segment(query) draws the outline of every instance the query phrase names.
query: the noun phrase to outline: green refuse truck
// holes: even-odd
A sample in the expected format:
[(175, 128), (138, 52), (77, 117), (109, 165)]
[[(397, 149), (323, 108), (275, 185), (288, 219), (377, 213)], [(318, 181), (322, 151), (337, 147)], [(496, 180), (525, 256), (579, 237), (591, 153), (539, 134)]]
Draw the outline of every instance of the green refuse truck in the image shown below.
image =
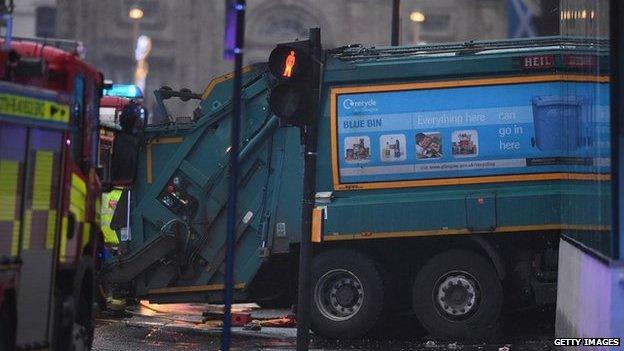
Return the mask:
[[(353, 45), (322, 51), (318, 116), (312, 116), (318, 127), (315, 200), (312, 216), (312, 329), (316, 334), (334, 338), (362, 338), (385, 319), (410, 311), (433, 336), (451, 339), (489, 339), (498, 332), (500, 316), (510, 310), (530, 306), (555, 304), (559, 234), (590, 235), (599, 247), (610, 228), (606, 214), (610, 209), (609, 166), (607, 43), (569, 38), (532, 39), (398, 47), (368, 47)], [(108, 261), (100, 272), (106, 285), (135, 297), (159, 303), (190, 302), (221, 303), (223, 298), (227, 188), (232, 102), (232, 74), (213, 79), (202, 94), (164, 87), (154, 92), (160, 106), (167, 98), (200, 101), (192, 116), (175, 116), (167, 110), (167, 123), (151, 125), (135, 133), (137, 160), (136, 175), (120, 201), (118, 221), (131, 224), (120, 245), (122, 254)], [(244, 67), (237, 222), (235, 233), (235, 302), (256, 301), (262, 304), (294, 302), (301, 228), (303, 153), (300, 128), (284, 126), (271, 111), (269, 98), (277, 80), (264, 63)]]

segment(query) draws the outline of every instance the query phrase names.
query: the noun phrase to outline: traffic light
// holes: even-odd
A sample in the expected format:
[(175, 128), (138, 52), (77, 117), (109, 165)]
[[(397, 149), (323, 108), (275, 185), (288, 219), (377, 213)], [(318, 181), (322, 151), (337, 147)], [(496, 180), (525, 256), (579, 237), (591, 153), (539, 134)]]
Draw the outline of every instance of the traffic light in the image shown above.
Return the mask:
[(269, 105), (271, 110), (279, 119), (282, 126), (302, 126), (315, 122), (316, 106), (318, 98), (318, 89), (319, 63), (318, 52), (311, 44), (310, 39), (288, 43), (280, 44), (271, 52), (268, 65), (271, 75), (277, 80), (277, 84), (271, 89), (269, 96)]

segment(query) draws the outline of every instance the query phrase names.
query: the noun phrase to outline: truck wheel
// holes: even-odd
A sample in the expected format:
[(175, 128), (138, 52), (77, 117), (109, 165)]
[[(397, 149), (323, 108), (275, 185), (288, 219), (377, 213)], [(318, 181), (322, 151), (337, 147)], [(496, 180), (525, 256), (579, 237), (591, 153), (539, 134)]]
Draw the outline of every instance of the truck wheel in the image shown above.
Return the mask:
[(496, 337), (499, 330), (497, 326), (502, 304), (502, 286), (495, 269), (485, 258), (473, 252), (460, 250), (451, 250), (437, 255), (428, 261), (417, 274), (413, 287), (413, 307), (420, 322), (434, 336), (449, 339), (480, 340), (490, 340)]
[(336, 250), (323, 253), (315, 257), (312, 267), (313, 299), (311, 318), (311, 327), (316, 334), (331, 338), (357, 338), (366, 334), (375, 324), (381, 316), (384, 304), (384, 287), (380, 273), (374, 261), (362, 254), (347, 250)]
[(64, 296), (63, 301), (64, 311), (62, 311), (60, 333), (58, 336), (57, 349), (71, 351), (77, 351), (90, 350), (92, 342), (94, 329), (93, 323), (90, 319), (91, 312), (87, 300), (86, 296), (80, 296), (78, 305), (74, 307), (74, 298), (70, 296)]
[(74, 346), (73, 350), (90, 350), (92, 345), (94, 330), (94, 325), (92, 311), (92, 299), (81, 293), (77, 317), (72, 328), (72, 335)]
[(14, 306), (14, 301), (11, 299), (6, 299), (0, 309), (0, 351), (13, 351), (15, 344), (16, 321), (15, 316), (12, 310), (11, 306)]

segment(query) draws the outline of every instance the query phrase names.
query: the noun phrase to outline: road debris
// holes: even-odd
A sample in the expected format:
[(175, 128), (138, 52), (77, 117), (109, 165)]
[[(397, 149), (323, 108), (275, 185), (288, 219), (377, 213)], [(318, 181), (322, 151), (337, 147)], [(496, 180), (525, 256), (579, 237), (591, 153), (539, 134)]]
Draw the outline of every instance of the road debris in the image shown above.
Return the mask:
[(454, 343), (449, 343), (447, 347), (450, 350), (456, 350), (461, 349), (461, 346), (456, 342), (452, 342)]

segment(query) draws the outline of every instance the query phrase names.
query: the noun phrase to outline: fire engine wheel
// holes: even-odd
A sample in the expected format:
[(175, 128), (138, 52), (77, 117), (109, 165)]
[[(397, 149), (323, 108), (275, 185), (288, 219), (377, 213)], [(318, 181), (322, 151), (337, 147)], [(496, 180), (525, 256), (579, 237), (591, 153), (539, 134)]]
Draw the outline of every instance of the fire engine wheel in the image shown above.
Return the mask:
[[(74, 351), (90, 350), (92, 343), (94, 331), (94, 324), (92, 312), (94, 299), (93, 292), (89, 284), (89, 280), (85, 280), (83, 275), (79, 275), (76, 279), (72, 274), (71, 279), (75, 281), (72, 290), (59, 291), (59, 306), (57, 310), (58, 316), (57, 322), (59, 327), (55, 349), (61, 350)], [(65, 287), (69, 284), (60, 281), (60, 285)]]
[(15, 306), (13, 301), (10, 299), (6, 301), (5, 300), (0, 310), (0, 351), (10, 351), (14, 350), (15, 338), (15, 328), (16, 322), (14, 313), (12, 310), (12, 306)]
[[(91, 320), (91, 314), (86, 297), (80, 295), (80, 299), (75, 311), (71, 308), (66, 310), (60, 337), (59, 342), (61, 349), (71, 351), (77, 351), (90, 350), (93, 337), (93, 323)], [(73, 297), (66, 297), (64, 305), (73, 305), (74, 301)]]
[(363, 336), (374, 326), (381, 316), (384, 304), (384, 291), (383, 280), (375, 262), (363, 254), (347, 250), (336, 250), (323, 253), (315, 257), (312, 268), (313, 296), (311, 319), (311, 327), (316, 334), (331, 338), (357, 338)]
[(490, 340), (496, 337), (499, 330), (497, 323), (502, 306), (502, 286), (496, 271), (489, 261), (474, 252), (459, 250), (451, 250), (437, 255), (428, 261), (417, 274), (413, 287), (413, 307), (420, 322), (434, 336), (449, 339), (480, 340)]

